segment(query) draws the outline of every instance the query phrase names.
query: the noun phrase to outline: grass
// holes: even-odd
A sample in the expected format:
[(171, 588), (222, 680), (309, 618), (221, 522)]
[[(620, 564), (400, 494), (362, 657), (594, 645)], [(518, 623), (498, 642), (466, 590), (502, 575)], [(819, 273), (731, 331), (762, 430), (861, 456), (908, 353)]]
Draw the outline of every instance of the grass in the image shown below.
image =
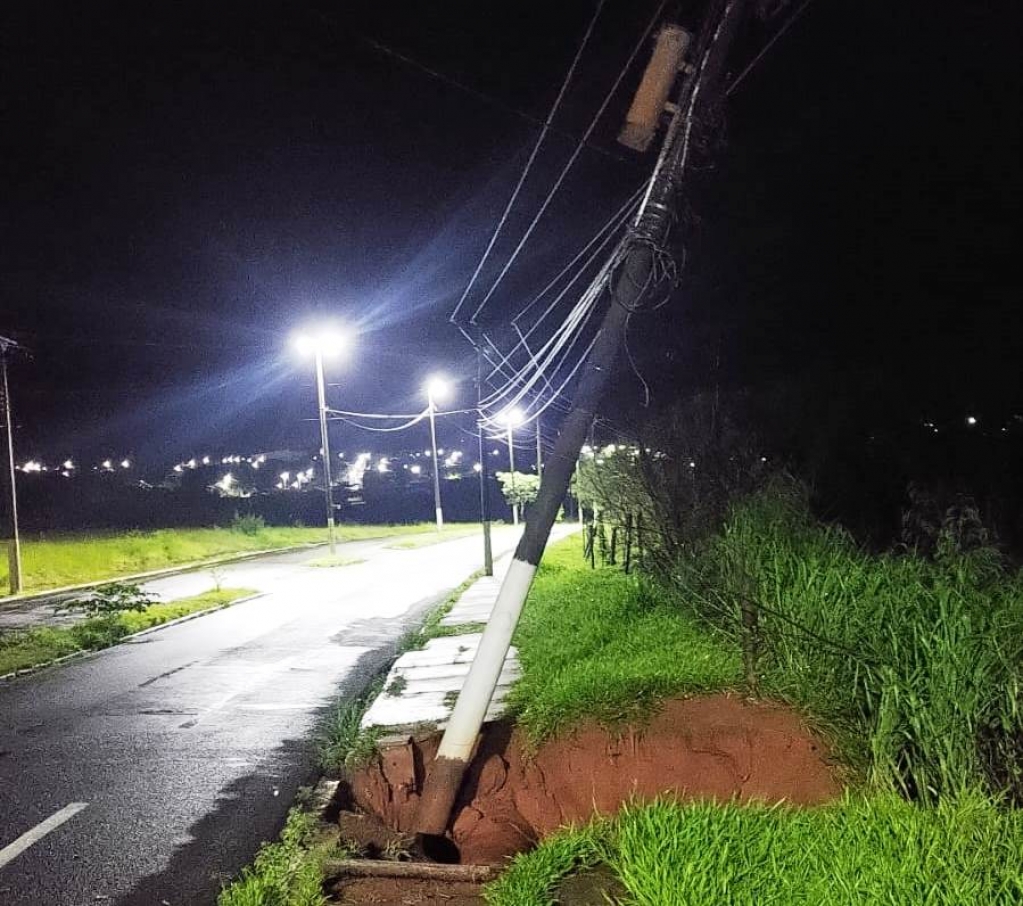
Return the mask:
[(1007, 791), (1023, 803), (1023, 577), (1005, 568), (990, 548), (959, 554), (949, 543), (934, 561), (909, 554), (876, 555), (862, 550), (839, 528), (816, 524), (798, 492), (773, 490), (745, 501), (735, 509), (723, 533), (678, 566), (675, 579), (683, 605), (723, 631), (736, 634), (736, 601), (745, 596), (760, 606), (764, 653), (760, 661), (761, 685), (768, 694), (793, 702), (828, 724), (845, 757), (880, 789), (896, 789), (908, 798), (932, 802), (984, 783), (997, 795)]
[(609, 725), (642, 717), (662, 699), (675, 695), (710, 691), (737, 685), (740, 679), (739, 655), (728, 639), (720, 637), (695, 615), (683, 613), (671, 597), (657, 586), (612, 568), (592, 570), (582, 560), (582, 538), (574, 535), (548, 549), (528, 599), (515, 639), (523, 674), (507, 699), (512, 713), (535, 745), (560, 733), (576, 722), (592, 717)]
[(813, 809), (662, 802), (629, 806), (614, 818), (555, 835), (528, 854), (517, 857), (509, 870), (486, 890), (487, 901), (494, 906), (544, 906), (552, 903), (557, 882), (580, 867), (603, 863), (610, 867), (629, 893), (622, 906), (804, 906), (859, 906), (865, 904), (948, 906), (1009, 906), (1023, 901), (1023, 812), (999, 810), (981, 794), (971, 793), (933, 808), (923, 808), (890, 794), (870, 797), (850, 796), (840, 803)]
[(320, 726), (318, 746), (320, 764), (323, 769), (334, 772), (357, 769), (370, 762), (376, 753), (376, 745), (379, 735), (378, 728), (364, 729), (361, 725), (362, 717), (374, 700), (382, 692), (385, 676), (380, 676), (357, 697), (340, 700)]
[(445, 524), (441, 532), (437, 532), (435, 526), (428, 530), (424, 529), (423, 533), (388, 545), (389, 549), (405, 550), (416, 549), (464, 537), (468, 537), (480, 531), (478, 526), (453, 523)]
[(115, 644), (127, 635), (195, 613), (219, 607), (254, 593), (246, 589), (221, 589), (167, 603), (155, 604), (140, 612), (124, 612), (90, 618), (68, 627), (45, 627), (0, 633), (0, 675), (36, 666), (79, 651), (99, 650)]
[(306, 561), (303, 565), (316, 568), (334, 568), (361, 564), (367, 561), (361, 558), (348, 558), (338, 555), (316, 558)]
[[(228, 556), (270, 549), (320, 543), (325, 542), (325, 530), (321, 528), (260, 526), (255, 520), (249, 530), (221, 528), (162, 529), (153, 531), (132, 531), (114, 534), (64, 535), (24, 539), (22, 545), (24, 591), (31, 592), (102, 580)], [(340, 542), (392, 536), (428, 535), (435, 529), (430, 522), (400, 525), (340, 525), (336, 531)], [(0, 557), (0, 588), (7, 588), (7, 557)]]
[(314, 817), (294, 807), (289, 813), (285, 826), (277, 842), (263, 844), (252, 865), (244, 868), (237, 879), (222, 890), (217, 899), (217, 906), (324, 906), (328, 902), (323, 892), (322, 861), (330, 855), (322, 844), (317, 845), (317, 821)]

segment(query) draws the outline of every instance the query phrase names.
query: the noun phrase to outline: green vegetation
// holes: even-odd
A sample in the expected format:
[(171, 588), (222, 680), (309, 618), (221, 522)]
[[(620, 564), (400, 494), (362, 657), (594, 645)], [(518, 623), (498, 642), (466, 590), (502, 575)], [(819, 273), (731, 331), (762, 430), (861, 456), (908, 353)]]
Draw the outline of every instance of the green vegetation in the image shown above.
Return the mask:
[(362, 558), (348, 558), (338, 555), (310, 559), (302, 565), (317, 568), (332, 568), (356, 565), (367, 562)]
[[(144, 532), (138, 531), (105, 535), (68, 535), (25, 539), (22, 546), (24, 589), (29, 592), (80, 584), (239, 554), (325, 542), (325, 529), (302, 527), (267, 527), (257, 518), (237, 517), (231, 528), (164, 529)], [(427, 544), (433, 524), (418, 523), (401, 525), (342, 525), (338, 527), (338, 540), (343, 542), (398, 535), (423, 535)], [(7, 557), (0, 557), (0, 589), (7, 586)], [(452, 530), (467, 533), (469, 529), (454, 526)]]
[(627, 807), (615, 818), (553, 836), (534, 851), (516, 858), (510, 869), (487, 889), (487, 901), (495, 906), (539, 906), (552, 903), (556, 883), (577, 868), (603, 863), (609, 866), (629, 893), (622, 906), (758, 906), (762, 904), (832, 906), (859, 906), (863, 904), (902, 904), (1011, 906), (1023, 899), (1023, 812), (999, 810), (982, 796), (972, 793), (930, 809), (913, 805), (890, 794), (870, 798), (850, 797), (838, 804), (811, 809), (663, 802)]
[(200, 595), (163, 604), (153, 604), (141, 610), (113, 611), (90, 617), (69, 627), (44, 627), (0, 633), (0, 675), (45, 663), (75, 652), (97, 650), (112, 646), (127, 635), (192, 614), (220, 607), (254, 592), (246, 589), (223, 589), (209, 591)]
[(479, 527), (474, 524), (449, 523), (444, 525), (441, 531), (437, 532), (435, 526), (423, 526), (418, 535), (388, 545), (389, 549), (404, 550), (416, 549), (473, 535), (480, 531)]
[(323, 892), (322, 863), (329, 854), (323, 844), (317, 845), (317, 823), (315, 817), (295, 808), (290, 811), (278, 842), (263, 844), (252, 865), (243, 869), (239, 878), (221, 891), (216, 906), (322, 906), (328, 902)]
[(512, 712), (535, 744), (588, 717), (612, 724), (640, 716), (666, 697), (739, 685), (740, 656), (728, 639), (709, 630), (696, 615), (681, 613), (676, 601), (660, 586), (613, 569), (589, 570), (582, 558), (582, 539), (577, 534), (548, 549), (532, 589), (515, 638), (523, 674), (507, 699)]
[(319, 756), (321, 765), (325, 770), (338, 772), (344, 769), (353, 770), (368, 763), (376, 753), (376, 745), (379, 735), (378, 728), (363, 729), (361, 725), (362, 717), (383, 688), (385, 677), (381, 676), (358, 696), (340, 700), (320, 727)]
[(1006, 569), (992, 548), (963, 552), (950, 536), (940, 541), (934, 560), (911, 554), (874, 555), (859, 548), (843, 530), (814, 522), (800, 490), (787, 484), (749, 498), (733, 510), (723, 531), (678, 560), (673, 579), (687, 612), (740, 639), (738, 603), (746, 599), (758, 613), (762, 652), (758, 666), (763, 691), (797, 704), (830, 726), (846, 757), (882, 790), (895, 789), (911, 799), (933, 802), (985, 783), (996, 794), (1007, 792), (1023, 802), (1023, 577)]

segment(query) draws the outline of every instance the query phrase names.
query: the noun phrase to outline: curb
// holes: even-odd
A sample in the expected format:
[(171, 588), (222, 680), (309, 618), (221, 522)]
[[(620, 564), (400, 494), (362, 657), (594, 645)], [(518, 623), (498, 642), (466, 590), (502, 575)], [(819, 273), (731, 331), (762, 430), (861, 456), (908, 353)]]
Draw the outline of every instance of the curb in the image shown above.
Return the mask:
[(124, 636), (111, 645), (98, 649), (77, 651), (52, 660), (0, 675), (0, 683), (9, 681), (62, 665), (67, 662), (94, 656), (152, 633), (178, 625), (264, 596), (266, 592), (258, 592), (235, 600), (198, 611)]

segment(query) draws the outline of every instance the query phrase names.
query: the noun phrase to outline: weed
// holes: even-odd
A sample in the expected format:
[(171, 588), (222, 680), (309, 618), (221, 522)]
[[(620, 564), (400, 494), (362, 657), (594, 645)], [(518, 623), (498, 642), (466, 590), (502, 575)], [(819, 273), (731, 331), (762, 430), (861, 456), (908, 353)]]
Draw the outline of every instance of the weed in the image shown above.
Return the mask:
[(399, 674), (395, 676), (385, 689), (385, 693), (389, 696), (396, 697), (401, 695), (408, 686), (408, 682), (405, 676)]
[(243, 514), (235, 513), (231, 522), (230, 530), (249, 536), (255, 536), (260, 534), (266, 527), (265, 519), (261, 516), (252, 514)]
[(377, 728), (364, 729), (361, 725), (362, 718), (369, 706), (383, 688), (382, 678), (371, 684), (360, 696), (339, 702), (321, 728), (319, 745), (321, 766), (326, 770), (339, 771), (343, 769), (354, 770), (370, 762), (376, 753), (376, 743), (380, 733)]
[(216, 906), (323, 906), (328, 902), (323, 892), (320, 856), (311, 849), (315, 839), (316, 823), (315, 817), (292, 808), (278, 842), (263, 844), (252, 865), (243, 869), (238, 879), (221, 891)]

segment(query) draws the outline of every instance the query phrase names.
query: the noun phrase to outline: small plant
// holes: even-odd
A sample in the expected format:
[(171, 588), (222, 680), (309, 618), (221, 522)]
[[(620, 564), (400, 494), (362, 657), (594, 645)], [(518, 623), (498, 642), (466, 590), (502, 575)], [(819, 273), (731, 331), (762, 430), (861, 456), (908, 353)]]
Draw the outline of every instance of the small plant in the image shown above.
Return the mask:
[(263, 517), (255, 514), (240, 514), (236, 512), (231, 523), (230, 530), (247, 536), (253, 536), (257, 535), (267, 527)]
[(397, 674), (384, 691), (387, 695), (395, 697), (400, 696), (408, 686), (408, 682), (405, 676)]
[(142, 612), (155, 603), (157, 599), (136, 584), (115, 582), (100, 587), (88, 594), (59, 605), (57, 609), (80, 612), (92, 617), (115, 615), (126, 612)]
[(226, 572), (223, 567), (217, 566), (213, 566), (209, 571), (214, 584), (214, 589), (218, 592), (222, 591), (224, 581), (226, 577)]
[(377, 728), (364, 729), (361, 724), (362, 718), (369, 705), (382, 688), (382, 679), (374, 683), (359, 697), (339, 703), (322, 728), (320, 744), (320, 760), (324, 768), (330, 770), (355, 769), (370, 762), (376, 754), (376, 744), (379, 733)]
[(450, 709), (453, 709), (458, 699), (459, 695), (459, 691), (450, 690), (444, 695), (443, 702), (444, 706)]

